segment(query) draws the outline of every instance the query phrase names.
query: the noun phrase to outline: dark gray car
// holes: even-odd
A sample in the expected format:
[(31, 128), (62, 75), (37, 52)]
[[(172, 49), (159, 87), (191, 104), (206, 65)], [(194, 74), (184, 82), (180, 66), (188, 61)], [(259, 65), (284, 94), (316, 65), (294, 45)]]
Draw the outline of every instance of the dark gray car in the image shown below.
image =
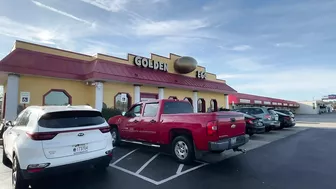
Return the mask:
[(271, 108), (263, 107), (240, 107), (236, 109), (239, 110), (241, 112), (248, 114), (253, 115), (262, 119), (265, 126), (266, 133), (273, 129), (277, 129), (280, 128), (280, 123), (279, 118), (275, 111)]

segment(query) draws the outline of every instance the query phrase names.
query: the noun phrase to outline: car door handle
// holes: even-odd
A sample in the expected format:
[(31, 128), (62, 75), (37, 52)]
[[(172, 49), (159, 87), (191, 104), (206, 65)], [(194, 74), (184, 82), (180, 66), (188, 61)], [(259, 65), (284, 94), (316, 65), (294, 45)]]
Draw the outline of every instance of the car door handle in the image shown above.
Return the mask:
[(155, 123), (156, 121), (155, 120), (151, 120), (150, 123)]
[(140, 122), (137, 120), (132, 121), (135, 123), (136, 123)]
[(237, 120), (234, 118), (230, 118), (231, 123), (232, 122), (235, 122)]

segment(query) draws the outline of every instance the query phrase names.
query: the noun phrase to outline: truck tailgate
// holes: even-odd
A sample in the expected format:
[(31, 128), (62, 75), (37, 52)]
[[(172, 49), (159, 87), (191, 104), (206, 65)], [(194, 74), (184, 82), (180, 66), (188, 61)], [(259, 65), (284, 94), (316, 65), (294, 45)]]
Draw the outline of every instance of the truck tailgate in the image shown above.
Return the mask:
[(246, 124), (244, 118), (244, 117), (242, 114), (238, 113), (224, 112), (226, 113), (219, 113), (217, 114), (218, 128), (218, 133), (219, 139), (228, 138), (237, 136), (245, 134), (245, 130)]

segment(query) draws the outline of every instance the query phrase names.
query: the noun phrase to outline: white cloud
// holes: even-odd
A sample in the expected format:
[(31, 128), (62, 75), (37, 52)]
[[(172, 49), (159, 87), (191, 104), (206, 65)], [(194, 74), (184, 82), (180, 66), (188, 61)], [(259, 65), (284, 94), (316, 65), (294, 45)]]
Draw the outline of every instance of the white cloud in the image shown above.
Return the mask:
[(33, 0), (32, 1), (33, 3), (38, 6), (42, 8), (44, 8), (56, 13), (60, 14), (67, 17), (78, 21), (86, 24), (92, 25), (94, 28), (95, 24), (88, 21), (80, 18), (68, 13), (62, 11), (57, 9), (41, 3), (37, 1)]
[(225, 64), (237, 70), (242, 71), (254, 71), (259, 70), (268, 69), (273, 66), (272, 65), (263, 63), (262, 61), (263, 58), (253, 58), (248, 57), (246, 58), (242, 57), (244, 58), (236, 58), (226, 61), (225, 60)]
[(194, 20), (169, 20), (165, 21), (149, 22), (142, 20), (134, 20), (132, 28), (137, 35), (162, 36), (165, 35), (180, 35), (187, 34), (196, 30), (204, 28), (208, 26), (208, 22), (204, 20), (196, 19), (192, 19)]
[(118, 12), (124, 9), (124, 6), (130, 1), (128, 0), (80, 0), (86, 3), (88, 3), (99, 8), (103, 9), (107, 11), (116, 12)]
[(244, 51), (252, 49), (252, 47), (248, 45), (237, 45), (239, 46), (235, 46), (231, 49), (234, 51)]
[(294, 48), (298, 48), (303, 47), (303, 45), (289, 42), (286, 42), (282, 43), (277, 43), (273, 45), (276, 47), (283, 47)]
[(49, 44), (54, 44), (56, 39), (57, 40), (61, 39), (63, 35), (46, 29), (25, 24), (16, 22), (6, 17), (0, 17), (0, 35), (4, 35), (9, 37), (18, 38), (24, 40), (29, 40), (29, 41), (42, 43)]

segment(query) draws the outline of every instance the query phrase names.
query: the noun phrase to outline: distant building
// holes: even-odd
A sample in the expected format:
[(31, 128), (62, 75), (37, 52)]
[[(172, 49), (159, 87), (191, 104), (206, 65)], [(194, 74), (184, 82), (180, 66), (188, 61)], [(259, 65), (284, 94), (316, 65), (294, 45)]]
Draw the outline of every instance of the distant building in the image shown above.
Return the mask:
[[(316, 114), (330, 112), (330, 110), (331, 110), (327, 103), (326, 103), (321, 100), (316, 100), (312, 101), (302, 101), (298, 102), (300, 105), (298, 109), (296, 111), (297, 114)], [(328, 106), (329, 108), (327, 108)]]

